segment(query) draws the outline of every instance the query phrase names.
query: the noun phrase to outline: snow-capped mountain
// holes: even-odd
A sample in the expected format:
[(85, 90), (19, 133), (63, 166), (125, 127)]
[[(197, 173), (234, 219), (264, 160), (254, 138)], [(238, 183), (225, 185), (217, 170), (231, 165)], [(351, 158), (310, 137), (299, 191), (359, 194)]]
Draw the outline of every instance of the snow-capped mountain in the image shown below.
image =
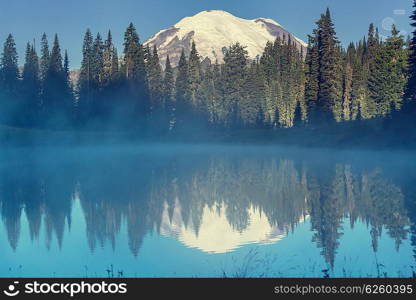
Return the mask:
[(260, 18), (249, 20), (239, 18), (227, 12), (220, 10), (207, 10), (199, 13), (191, 17), (186, 17), (171, 27), (160, 31), (147, 40), (143, 45), (152, 47), (156, 45), (161, 62), (163, 65), (168, 54), (172, 64), (176, 66), (183, 48), (188, 55), (189, 53), (192, 41), (195, 41), (197, 49), (202, 59), (209, 58), (213, 64), (216, 60), (222, 64), (226, 48), (232, 44), (238, 42), (246, 47), (249, 57), (253, 59), (261, 55), (267, 42), (276, 40), (277, 35), (281, 37), (290, 35), (299, 48), (308, 46), (305, 42), (294, 36), (272, 19)]
[(201, 212), (200, 224), (193, 224), (192, 218), (188, 224), (185, 224), (182, 215), (180, 206), (177, 201), (171, 217), (170, 217), (167, 203), (164, 209), (160, 231), (162, 235), (173, 237), (181, 242), (188, 247), (195, 248), (208, 253), (224, 253), (231, 252), (240, 247), (247, 244), (257, 244), (262, 245), (274, 243), (282, 239), (286, 236), (286, 231), (278, 228), (270, 223), (265, 214), (251, 207), (248, 211), (248, 216), (249, 220), (248, 225), (244, 230), (238, 230), (232, 226), (227, 218), (226, 207), (222, 204), (215, 209), (204, 206)]

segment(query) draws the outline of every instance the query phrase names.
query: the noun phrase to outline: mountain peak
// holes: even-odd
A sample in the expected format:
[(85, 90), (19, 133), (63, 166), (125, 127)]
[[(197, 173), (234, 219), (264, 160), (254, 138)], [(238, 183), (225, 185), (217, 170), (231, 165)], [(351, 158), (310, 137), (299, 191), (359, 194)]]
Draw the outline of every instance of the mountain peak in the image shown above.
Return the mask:
[(251, 20), (243, 19), (235, 16), (228, 12), (221, 10), (207, 10), (198, 13), (193, 16), (183, 18), (177, 23), (171, 27), (160, 31), (145, 42), (145, 45), (156, 46), (163, 65), (167, 55), (170, 56), (172, 64), (176, 65), (179, 60), (182, 49), (184, 49), (186, 54), (189, 54), (192, 41), (195, 41), (197, 49), (202, 59), (208, 59), (212, 62), (222, 62), (226, 48), (237, 42), (246, 47), (249, 57), (253, 59), (261, 55), (267, 42), (275, 40), (277, 36), (290, 35), (293, 39), (299, 48), (306, 47), (306, 43), (295, 37), (274, 20), (265, 18), (258, 18)]
[(203, 11), (202, 11), (195, 15), (196, 16), (208, 14), (212, 15), (215, 14), (220, 15), (224, 15), (233, 16), (232, 14), (227, 12), (223, 10), (205, 10)]

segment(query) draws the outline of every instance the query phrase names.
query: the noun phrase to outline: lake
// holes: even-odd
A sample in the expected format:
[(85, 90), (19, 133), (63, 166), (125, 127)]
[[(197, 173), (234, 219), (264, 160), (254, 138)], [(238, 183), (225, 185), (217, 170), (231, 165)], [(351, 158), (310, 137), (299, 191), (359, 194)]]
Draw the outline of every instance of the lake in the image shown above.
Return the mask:
[(414, 152), (395, 151), (334, 150), (249, 146), (179, 145), (118, 145), (120, 146), (38, 147), (3, 148), (0, 152), (0, 277), (325, 277), (409, 277), (416, 272), (416, 162)]

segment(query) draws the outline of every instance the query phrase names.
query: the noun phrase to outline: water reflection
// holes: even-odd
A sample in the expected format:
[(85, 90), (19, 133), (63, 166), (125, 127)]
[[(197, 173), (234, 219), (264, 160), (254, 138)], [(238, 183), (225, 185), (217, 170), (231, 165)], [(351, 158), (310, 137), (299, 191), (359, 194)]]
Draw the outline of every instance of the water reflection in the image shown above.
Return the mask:
[(373, 252), (378, 252), (379, 239), (384, 229), (398, 248), (409, 237), (416, 250), (416, 224), (414, 166), (401, 157), (393, 166), (386, 163), (383, 156), (378, 160), (371, 154), (353, 155), (349, 158), (330, 157), (321, 153), (276, 153), (272, 151), (198, 151), (194, 152), (141, 150), (117, 151), (65, 150), (49, 149), (45, 152), (27, 150), (5, 151), (0, 172), (0, 202), (1, 214), (10, 247), (18, 249), (22, 215), (28, 220), (30, 238), (35, 241), (39, 238), (41, 227), (45, 230), (47, 248), (54, 238), (62, 246), (66, 229), (79, 220), (70, 218), (75, 200), (80, 202), (86, 226), (86, 239), (91, 251), (108, 243), (115, 249), (118, 235), (122, 234), (123, 223), (127, 229), (128, 245), (132, 254), (138, 257), (145, 235), (151, 232), (175, 238), (185, 245), (210, 253), (226, 253), (248, 243), (268, 244), (276, 243), (295, 230), (300, 223), (309, 220), (313, 235), (312, 242), (318, 247), (328, 266), (333, 267), (347, 219), (351, 228), (359, 221), (365, 222), (370, 229)]

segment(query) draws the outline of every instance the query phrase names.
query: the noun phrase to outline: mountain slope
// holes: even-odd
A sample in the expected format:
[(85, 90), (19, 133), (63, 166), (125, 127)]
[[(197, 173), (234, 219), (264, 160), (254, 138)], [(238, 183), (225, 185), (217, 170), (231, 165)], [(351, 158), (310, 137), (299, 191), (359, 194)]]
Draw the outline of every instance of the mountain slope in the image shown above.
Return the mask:
[(308, 47), (306, 43), (292, 35), (279, 24), (272, 19), (259, 18), (252, 20), (241, 19), (227, 12), (218, 10), (203, 11), (191, 17), (184, 18), (176, 24), (168, 29), (162, 30), (147, 40), (143, 45), (153, 47), (155, 44), (163, 64), (168, 54), (173, 65), (177, 65), (182, 49), (184, 49), (186, 54), (189, 54), (191, 42), (194, 40), (198, 51), (202, 59), (209, 58), (213, 63), (217, 60), (222, 63), (224, 52), (229, 45), (238, 42), (246, 47), (249, 57), (253, 59), (262, 54), (267, 41), (274, 41), (277, 36), (290, 35), (300, 49), (302, 47)]

